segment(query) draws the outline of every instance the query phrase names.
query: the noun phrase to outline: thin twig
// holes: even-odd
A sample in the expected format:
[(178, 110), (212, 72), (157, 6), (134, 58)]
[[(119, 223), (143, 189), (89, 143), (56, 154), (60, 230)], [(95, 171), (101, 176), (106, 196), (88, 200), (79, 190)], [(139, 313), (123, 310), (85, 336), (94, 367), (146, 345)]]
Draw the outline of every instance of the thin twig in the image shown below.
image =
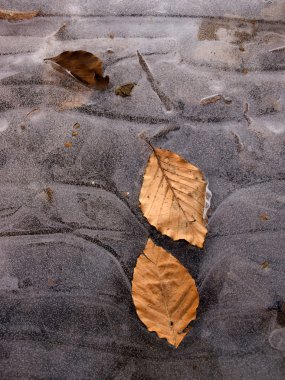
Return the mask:
[(137, 51), (138, 59), (139, 57), (139, 62), (143, 70), (146, 74), (149, 82), (153, 90), (157, 95), (163, 104), (164, 106), (167, 111), (172, 111), (174, 107), (171, 101), (167, 96), (160, 88), (158, 83), (155, 79), (149, 68), (149, 67), (142, 55), (141, 55), (139, 51)]

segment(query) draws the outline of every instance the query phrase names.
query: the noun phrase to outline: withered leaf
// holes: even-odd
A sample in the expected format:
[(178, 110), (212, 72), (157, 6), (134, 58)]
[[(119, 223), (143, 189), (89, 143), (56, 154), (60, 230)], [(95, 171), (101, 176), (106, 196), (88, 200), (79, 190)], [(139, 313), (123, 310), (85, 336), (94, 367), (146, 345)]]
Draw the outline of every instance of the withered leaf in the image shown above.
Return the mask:
[(203, 106), (211, 104), (216, 103), (221, 100), (224, 101), (225, 104), (231, 104), (232, 102), (233, 101), (229, 98), (222, 96), (224, 95), (218, 94), (217, 94), (201, 99), (200, 104), (205, 105)]
[(124, 85), (116, 87), (115, 92), (116, 95), (121, 95), (119, 96), (125, 97), (130, 96), (133, 89), (136, 84), (137, 83), (129, 83)]
[(18, 21), (30, 19), (38, 15), (39, 12), (37, 11), (23, 12), (15, 10), (9, 10), (1, 9), (0, 7), (0, 19), (4, 19), (14, 21)]
[(261, 213), (259, 217), (261, 218), (259, 219), (263, 221), (267, 221), (271, 218), (267, 215), (269, 214), (263, 213)]
[(139, 257), (134, 272), (132, 284), (132, 295), (137, 313), (140, 319), (146, 326), (149, 331), (155, 331), (160, 338), (166, 338), (171, 345), (178, 347), (181, 342), (190, 330), (188, 326), (191, 321), (196, 319), (196, 312), (199, 302), (199, 296), (194, 280), (184, 266), (173, 256), (162, 248), (155, 245), (151, 239), (149, 239), (143, 253)]
[(101, 60), (97, 57), (91, 53), (81, 50), (77, 51), (66, 51), (62, 53), (57, 56), (50, 58), (46, 58), (45, 61), (50, 61), (58, 65), (65, 70), (74, 77), (86, 85), (94, 87), (101, 90), (106, 89), (109, 83), (109, 76), (103, 77), (103, 64)]
[(199, 169), (171, 151), (153, 148), (153, 152), (150, 157), (145, 171), (143, 183), (140, 194), (140, 205), (144, 215), (151, 225), (155, 226), (159, 231), (175, 240), (184, 239), (192, 244), (202, 248), (207, 233), (204, 216), (206, 190), (207, 184), (202, 173)]
[(47, 202), (51, 203), (53, 202), (54, 194), (54, 190), (50, 187), (48, 187), (44, 189), (44, 193), (46, 197)]
[(265, 269), (269, 267), (269, 265), (268, 261), (263, 261), (261, 264), (262, 269)]

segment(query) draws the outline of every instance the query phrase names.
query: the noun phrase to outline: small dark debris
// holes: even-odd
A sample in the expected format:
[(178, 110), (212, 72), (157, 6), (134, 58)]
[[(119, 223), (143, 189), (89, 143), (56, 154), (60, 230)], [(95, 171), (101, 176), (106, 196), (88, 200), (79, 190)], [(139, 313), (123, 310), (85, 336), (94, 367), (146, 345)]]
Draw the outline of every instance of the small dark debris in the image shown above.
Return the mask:
[(116, 87), (115, 92), (115, 94), (124, 97), (131, 96), (131, 93), (136, 84), (137, 83), (129, 83), (121, 86)]

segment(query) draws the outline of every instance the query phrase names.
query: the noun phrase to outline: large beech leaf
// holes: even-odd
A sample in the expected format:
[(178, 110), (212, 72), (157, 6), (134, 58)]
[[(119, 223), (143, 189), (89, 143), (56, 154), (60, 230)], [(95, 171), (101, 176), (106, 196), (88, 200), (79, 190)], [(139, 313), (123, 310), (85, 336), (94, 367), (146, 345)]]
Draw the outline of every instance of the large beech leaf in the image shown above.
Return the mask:
[(40, 12), (36, 11), (23, 12), (15, 10), (10, 10), (0, 9), (0, 19), (4, 19), (12, 21), (19, 21), (23, 20), (30, 19), (38, 15), (38, 13)]
[(144, 215), (151, 225), (155, 226), (159, 231), (175, 240), (184, 239), (192, 244), (202, 248), (207, 232), (205, 225), (204, 214), (207, 184), (202, 173), (199, 169), (171, 151), (153, 148), (153, 152), (149, 159), (145, 172), (139, 200)]
[(149, 331), (155, 331), (160, 338), (166, 338), (170, 344), (176, 347), (179, 345), (189, 331), (188, 325), (191, 321), (196, 319), (196, 312), (199, 302), (199, 296), (194, 280), (184, 266), (173, 256), (162, 248), (155, 245), (151, 239), (149, 239), (143, 253), (139, 257), (134, 272), (132, 284), (132, 295), (137, 313), (141, 321), (145, 324)]
[(103, 64), (101, 60), (97, 57), (91, 53), (81, 50), (77, 51), (66, 51), (62, 53), (57, 56), (50, 58), (46, 58), (45, 61), (51, 61), (55, 63), (65, 70), (74, 77), (80, 81), (87, 85), (96, 87), (98, 89), (106, 89), (108, 85), (109, 81), (109, 76), (103, 77)]

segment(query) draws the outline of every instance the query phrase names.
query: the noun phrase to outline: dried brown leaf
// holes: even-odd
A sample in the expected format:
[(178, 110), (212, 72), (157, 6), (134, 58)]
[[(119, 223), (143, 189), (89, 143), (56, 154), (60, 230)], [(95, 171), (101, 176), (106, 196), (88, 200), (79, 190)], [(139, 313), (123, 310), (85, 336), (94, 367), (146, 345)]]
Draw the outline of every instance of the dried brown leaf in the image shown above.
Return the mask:
[(54, 198), (54, 190), (50, 187), (48, 187), (44, 189), (44, 193), (46, 197), (47, 202), (52, 203)]
[(20, 11), (14, 10), (10, 10), (0, 9), (0, 19), (4, 19), (14, 21), (18, 21), (30, 19), (38, 15), (39, 11), (22, 12)]
[(153, 152), (149, 159), (145, 172), (139, 200), (144, 215), (151, 225), (155, 226), (159, 231), (175, 240), (184, 239), (192, 244), (202, 248), (207, 232), (205, 225), (204, 215), (206, 191), (206, 182), (203, 174), (199, 169), (171, 151), (153, 148)]
[(184, 266), (173, 256), (162, 248), (155, 245), (151, 239), (149, 239), (143, 253), (139, 257), (134, 272), (132, 284), (132, 295), (137, 313), (140, 319), (146, 326), (149, 331), (155, 331), (160, 338), (166, 338), (171, 345), (178, 347), (181, 342), (187, 334), (189, 330), (188, 326), (191, 321), (196, 319), (196, 312), (199, 302), (199, 296), (194, 280)]
[(131, 96), (131, 93), (133, 89), (136, 84), (137, 83), (129, 83), (124, 85), (116, 87), (115, 92), (116, 95), (119, 95), (123, 97)]
[(261, 213), (259, 217), (261, 218), (259, 219), (263, 221), (267, 221), (271, 218), (267, 215), (269, 214), (263, 213)]
[(232, 102), (233, 101), (229, 98), (222, 96), (224, 95), (218, 94), (217, 94), (201, 99), (200, 104), (205, 105), (203, 106), (219, 102), (220, 100), (224, 101), (225, 104), (231, 104)]
[(267, 261), (265, 261), (261, 263), (262, 270), (263, 269), (265, 269), (269, 267), (269, 262)]
[(66, 51), (62, 53), (55, 57), (50, 58), (46, 58), (45, 61), (50, 61), (58, 65), (65, 70), (74, 77), (86, 85), (94, 87), (101, 90), (106, 89), (109, 83), (109, 76), (103, 77), (103, 64), (101, 60), (97, 57), (91, 53), (81, 50), (77, 51)]

